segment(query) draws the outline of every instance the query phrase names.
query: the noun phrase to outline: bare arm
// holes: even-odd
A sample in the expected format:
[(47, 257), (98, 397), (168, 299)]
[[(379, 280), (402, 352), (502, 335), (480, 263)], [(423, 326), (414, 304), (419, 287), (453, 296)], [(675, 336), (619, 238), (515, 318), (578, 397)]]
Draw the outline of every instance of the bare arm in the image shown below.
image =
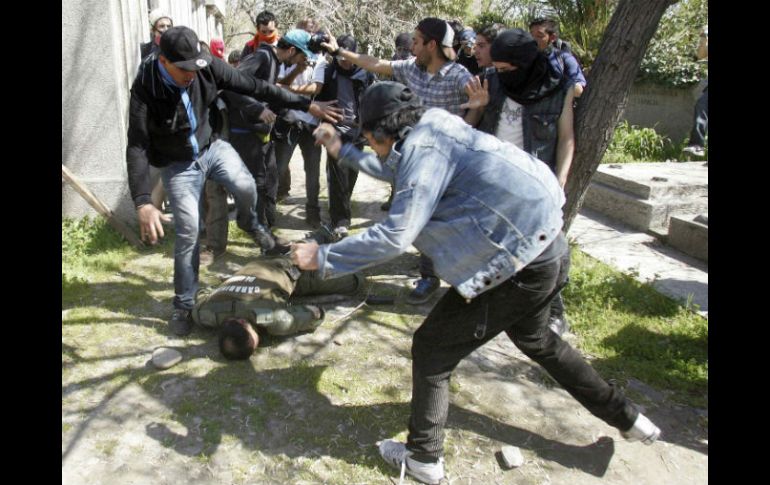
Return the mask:
[(286, 88), (295, 93), (310, 96), (314, 96), (319, 94), (323, 86), (323, 83), (316, 82), (312, 82), (304, 85), (294, 86), (286, 86)]
[[(393, 76), (393, 69), (390, 61), (379, 59), (372, 56), (351, 52), (344, 49), (340, 49), (335, 38), (327, 31), (330, 38), (329, 43), (321, 43), (321, 46), (327, 49), (329, 53), (342, 56), (345, 59), (355, 64), (368, 71), (383, 75), (389, 76)], [(335, 53), (339, 49), (339, 53)]]
[(573, 158), (575, 145), (574, 128), (574, 116), (573, 112), (574, 86), (566, 94), (561, 114), (558, 121), (558, 138), (556, 154), (556, 175), (561, 187), (565, 186)]

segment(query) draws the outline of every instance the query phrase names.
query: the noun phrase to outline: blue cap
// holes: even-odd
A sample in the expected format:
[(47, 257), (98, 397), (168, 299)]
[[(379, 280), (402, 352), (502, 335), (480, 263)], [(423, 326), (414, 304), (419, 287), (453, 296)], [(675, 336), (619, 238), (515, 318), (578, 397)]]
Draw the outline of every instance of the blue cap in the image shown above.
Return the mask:
[(469, 28), (466, 28), (460, 33), (459, 38), (460, 42), (465, 42), (469, 40), (475, 40), (476, 38), (476, 34), (473, 29)]
[(316, 55), (311, 52), (308, 47), (308, 42), (310, 41), (311, 35), (307, 31), (300, 29), (292, 29), (285, 34), (281, 38), (303, 52), (309, 59), (315, 59)]

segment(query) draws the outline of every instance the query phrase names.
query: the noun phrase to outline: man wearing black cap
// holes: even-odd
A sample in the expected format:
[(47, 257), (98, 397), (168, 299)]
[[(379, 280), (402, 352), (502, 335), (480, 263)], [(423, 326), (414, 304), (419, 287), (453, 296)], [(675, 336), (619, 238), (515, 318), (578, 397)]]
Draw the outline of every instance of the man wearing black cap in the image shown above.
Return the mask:
[[(381, 60), (368, 55), (358, 54), (339, 47), (332, 35), (328, 44), (321, 44), (335, 56), (339, 56), (369, 71), (388, 76), (408, 86), (422, 101), (426, 106), (441, 108), (464, 118), (467, 123), (477, 123), (481, 112), (469, 98), (468, 93), (471, 85), (478, 82), (465, 67), (455, 62), (455, 52), (453, 48), (454, 31), (447, 22), (441, 19), (429, 17), (421, 20), (415, 29), (413, 39), (412, 52), (415, 57), (407, 60), (393, 61)], [(407, 299), (409, 304), (421, 304), (427, 302), (440, 285), (429, 259), (420, 257), (420, 271), (421, 277)]]
[[(490, 56), (495, 69), (487, 75), (489, 100), (478, 128), (513, 144), (546, 163), (555, 174), (561, 187), (565, 186), (572, 161), (575, 143), (573, 124), (573, 102), (575, 95), (575, 84), (564, 82), (564, 73), (556, 70), (551, 66), (545, 52), (538, 49), (538, 44), (530, 34), (521, 29), (510, 29), (499, 33), (490, 47)], [(550, 323), (551, 328), (561, 336), (569, 327), (565, 314), (562, 298), (559, 293), (552, 301)]]
[(211, 104), (215, 101), (219, 89), (228, 89), (261, 98), (284, 106), (305, 109), (325, 119), (336, 121), (338, 115), (325, 105), (311, 103), (309, 99), (292, 94), (239, 72), (201, 48), (197, 35), (189, 28), (181, 26), (168, 29), (160, 39), (160, 52), (148, 56), (142, 63), (131, 89), (127, 153), (129, 186), (137, 211), (142, 238), (154, 245), (163, 234), (162, 221), (169, 221), (150, 201), (149, 164), (160, 168), (163, 182), (172, 204), (176, 236), (174, 252), (174, 310), (169, 323), (174, 334), (185, 335), (191, 330), (190, 314), (198, 281), (199, 259), (199, 205), (206, 179), (212, 179), (224, 185), (235, 197), (238, 210), (237, 221), (239, 227), (250, 234), (263, 250), (271, 249), (275, 244), (272, 235), (256, 221), (257, 192), (253, 179), (232, 147), (213, 132), (209, 118)]
[(426, 109), (406, 86), (387, 81), (374, 84), (363, 94), (361, 114), (362, 131), (376, 155), (367, 154), (342, 141), (330, 124), (322, 123), (314, 134), (341, 163), (395, 184), (396, 194), (387, 218), (364, 231), (332, 244), (299, 243), (292, 246), (292, 260), (300, 269), (317, 270), (323, 278), (336, 277), (391, 260), (413, 245), (433, 259), (438, 274), (451, 285), (414, 334), (412, 348), (412, 396), (407, 443), (387, 439), (378, 444), (383, 459), (425, 483), (438, 484), (444, 477), (443, 452), (444, 428), (448, 415), (450, 374), (467, 355), (503, 332), (529, 357), (545, 368), (557, 382), (594, 415), (620, 430), (624, 437), (652, 445), (661, 431), (634, 407), (620, 390), (604, 381), (576, 350), (547, 328), (549, 300), (566, 284), (569, 267), (569, 247), (561, 231), (564, 194), (552, 172), (540, 161), (511, 144), (475, 129), (440, 109)]

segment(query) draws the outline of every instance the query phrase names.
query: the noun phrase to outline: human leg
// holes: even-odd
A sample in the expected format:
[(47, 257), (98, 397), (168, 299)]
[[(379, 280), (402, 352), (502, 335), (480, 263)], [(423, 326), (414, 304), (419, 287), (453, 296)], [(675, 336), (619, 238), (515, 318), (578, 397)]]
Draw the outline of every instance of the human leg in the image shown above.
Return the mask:
[(272, 249), (275, 244), (272, 236), (266, 228), (258, 222), (256, 213), (257, 197), (256, 183), (234, 148), (227, 142), (223, 140), (217, 140), (210, 147), (201, 160), (205, 162), (206, 172), (208, 177), (223, 185), (234, 197), (236, 205), (236, 220), (238, 227), (250, 234), (263, 250)]
[(199, 266), (199, 253), (200, 205), (205, 176), (198, 162), (178, 162), (165, 167), (162, 171), (163, 184), (171, 201), (175, 231), (174, 250), (174, 287), (175, 295), (173, 301), (174, 308), (187, 311), (192, 309), (194, 302), (194, 295), (197, 290)]
[(306, 220), (310, 225), (314, 227), (320, 223), (320, 208), (319, 203), (320, 181), (320, 174), (321, 146), (315, 144), (315, 140), (312, 134), (313, 127), (304, 127), (300, 132), (298, 139), (303, 158), (306, 184)]

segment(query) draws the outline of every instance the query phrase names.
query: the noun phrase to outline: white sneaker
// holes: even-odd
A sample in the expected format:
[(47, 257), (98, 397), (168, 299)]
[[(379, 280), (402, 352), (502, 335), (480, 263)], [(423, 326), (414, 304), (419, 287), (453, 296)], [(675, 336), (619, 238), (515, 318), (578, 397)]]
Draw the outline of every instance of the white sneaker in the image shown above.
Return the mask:
[(646, 445), (651, 445), (656, 441), (660, 434), (660, 429), (645, 416), (640, 413), (633, 425), (629, 430), (621, 432), (621, 435), (629, 441), (640, 441)]
[(705, 148), (697, 145), (690, 145), (683, 149), (683, 153), (687, 153), (694, 156), (700, 157), (704, 157), (705, 155)]
[(404, 443), (389, 439), (377, 443), (381, 456), (391, 465), (401, 470), (400, 480), (399, 485), (403, 484), (404, 474), (406, 473), (420, 481), (427, 484), (434, 485), (438, 484), (444, 477), (444, 459), (439, 457), (439, 461), (435, 463), (424, 463), (411, 459), (412, 452), (407, 449)]

